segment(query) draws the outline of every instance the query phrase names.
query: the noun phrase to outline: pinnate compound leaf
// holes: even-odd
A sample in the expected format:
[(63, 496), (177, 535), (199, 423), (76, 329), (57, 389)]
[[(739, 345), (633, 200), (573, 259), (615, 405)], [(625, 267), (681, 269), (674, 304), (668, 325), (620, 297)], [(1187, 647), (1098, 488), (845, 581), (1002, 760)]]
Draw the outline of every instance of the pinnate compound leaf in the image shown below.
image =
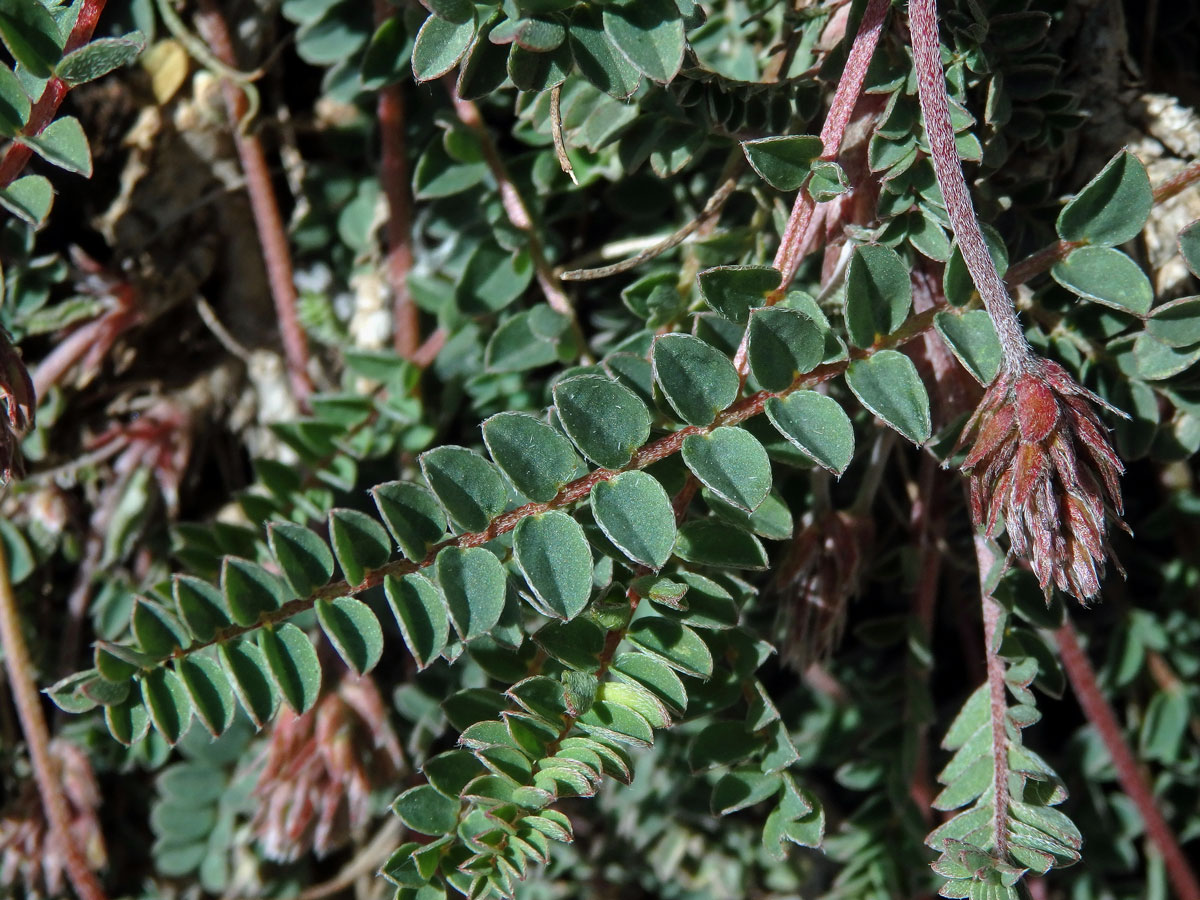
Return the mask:
[(742, 142), (741, 146), (744, 154), (752, 167), (769, 185), (779, 191), (788, 192), (798, 190), (808, 177), (814, 161), (823, 154), (823, 143), (819, 137), (810, 135), (791, 135), (761, 138)]
[(711, 308), (729, 320), (742, 325), (747, 323), (751, 309), (764, 306), (767, 295), (779, 288), (782, 276), (777, 269), (764, 266), (719, 266), (704, 270), (697, 275), (701, 296)]
[(0, 0), (0, 37), (14, 59), (35, 77), (41, 79), (50, 77), (62, 54), (63, 36), (50, 11), (38, 0)]
[(300, 597), (306, 597), (317, 588), (326, 584), (332, 577), (334, 569), (334, 557), (325, 541), (309, 529), (293, 523), (273, 522), (268, 527), (268, 540), (272, 553), (293, 590)]
[(578, 460), (570, 441), (555, 429), (531, 416), (514, 412), (495, 415), (485, 421), (482, 426), (484, 440), (494, 461), (519, 491), (534, 501), (547, 502), (553, 499), (574, 474)]
[(289, 599), (290, 593), (282, 579), (253, 562), (236, 557), (226, 557), (222, 564), (221, 586), (226, 605), (234, 622), (242, 627), (257, 624), (260, 615), (273, 611)]
[(726, 355), (709, 344), (693, 336), (675, 333), (662, 336), (655, 340), (652, 359), (654, 375), (668, 401), (684, 421), (691, 425), (706, 426), (714, 420), (716, 414), (731, 404), (739, 393), (740, 381), (736, 370)]
[(168, 744), (174, 745), (187, 730), (192, 717), (192, 706), (183, 682), (175, 672), (166, 668), (159, 668), (147, 672), (141, 682), (142, 697), (152, 724)]
[(766, 414), (773, 426), (791, 443), (821, 466), (840, 476), (850, 464), (854, 450), (854, 434), (851, 422), (839, 403), (831, 398), (813, 391), (796, 391), (782, 398), (769, 398), (765, 406)]
[(959, 316), (949, 312), (938, 313), (935, 317), (935, 324), (939, 333), (957, 359), (977, 381), (984, 385), (990, 384), (995, 377), (1002, 361), (1003, 352), (990, 318), (985, 310), (969, 310)]
[(1155, 308), (1146, 322), (1146, 329), (1154, 338), (1170, 347), (1182, 348), (1200, 343), (1200, 295), (1176, 299)]
[(893, 249), (878, 244), (864, 244), (854, 250), (847, 270), (845, 311), (847, 331), (853, 345), (862, 348), (870, 347), (881, 337), (890, 335), (900, 327), (907, 317), (912, 305), (912, 289), (908, 268)]
[(650, 415), (645, 405), (629, 388), (601, 376), (583, 375), (564, 379), (554, 386), (553, 393), (557, 414), (567, 434), (582, 453), (599, 466), (616, 469), (628, 464), (634, 452), (646, 442), (650, 433)]
[(374, 668), (381, 658), (383, 649), (383, 635), (379, 621), (370, 607), (355, 598), (347, 596), (330, 600), (319, 599), (316, 603), (316, 613), (322, 629), (345, 663), (358, 674), (362, 675)]
[(139, 597), (135, 599), (131, 620), (131, 627), (139, 649), (152, 657), (161, 658), (169, 656), (179, 647), (186, 647), (189, 642), (182, 626), (171, 613), (158, 604), (145, 598)]
[(1062, 209), (1057, 221), (1057, 232), (1065, 241), (1082, 241), (1103, 246), (1119, 245), (1136, 237), (1145, 225), (1153, 204), (1153, 193), (1144, 165), (1129, 150), (1122, 150)]
[(594, 518), (606, 537), (633, 561), (654, 569), (661, 568), (670, 557), (675, 542), (676, 522), (670, 498), (658, 480), (645, 472), (636, 470), (623, 473), (610, 480), (597, 482), (592, 488), (590, 500)]
[(120, 37), (98, 38), (64, 56), (55, 67), (56, 76), (73, 87), (95, 80), (136, 59), (145, 49), (145, 38), (141, 32), (135, 31)]
[(78, 119), (71, 116), (64, 116), (53, 121), (36, 136), (27, 136), (20, 139), (45, 160), (67, 171), (90, 177), (92, 173), (92, 158), (87, 138)]
[(35, 227), (39, 226), (45, 221), (53, 202), (53, 189), (49, 180), (40, 175), (26, 175), (15, 180), (7, 187), (0, 190), (0, 205), (12, 213)]
[(802, 310), (777, 306), (752, 310), (749, 321), (748, 358), (751, 371), (762, 387), (771, 391), (782, 391), (789, 387), (798, 375), (811, 371), (821, 362), (825, 351), (825, 333), (819, 325)]
[(267, 662), (260, 648), (249, 640), (240, 640), (220, 645), (218, 655), (223, 669), (229, 677), (240, 704), (255, 725), (260, 728), (274, 716), (279, 703), (279, 694), (272, 679)]
[(524, 517), (514, 530), (513, 546), (515, 557), (531, 588), (540, 601), (557, 617), (568, 620), (579, 614), (587, 604), (592, 588), (592, 558), (590, 548), (580, 525), (570, 516), (558, 510), (552, 510), (543, 514)]
[(499, 561), (492, 553), (481, 547), (466, 548), (447, 547), (438, 554), (435, 565), (437, 580), (446, 599), (452, 623), (462, 640), (467, 641), (492, 629), (498, 623), (504, 608), (506, 588), (506, 575)]
[(917, 444), (926, 442), (931, 434), (930, 404), (926, 389), (910, 359), (898, 351), (882, 350), (865, 359), (856, 360), (846, 369), (846, 382), (858, 399), (867, 409), (905, 437)]
[(371, 492), (382, 519), (405, 556), (414, 563), (422, 561), (432, 546), (445, 535), (447, 524), (445, 512), (434, 494), (425, 486), (413, 483), (396, 481), (377, 485)]
[(753, 512), (763, 501), (770, 491), (772, 480), (771, 465), (765, 449), (753, 435), (739, 427), (719, 427), (706, 434), (689, 435), (682, 444), (682, 458), (688, 467), (703, 484), (724, 500), (749, 512)]
[(636, 69), (655, 82), (666, 84), (672, 80), (682, 65), (685, 47), (684, 24), (674, 0), (622, 0), (622, 2), (607, 4), (603, 7), (602, 18), (605, 33), (620, 52)]
[(702, 678), (711, 677), (713, 669), (712, 653), (704, 642), (692, 629), (678, 622), (656, 616), (649, 616), (636, 620), (631, 626), (627, 635), (629, 640), (680, 672)]
[(685, 523), (679, 528), (675, 551), (677, 556), (687, 562), (724, 568), (763, 569), (768, 566), (768, 557), (760, 541), (753, 534), (731, 525), (712, 519), (696, 519)]
[(507, 504), (507, 490), (498, 469), (480, 455), (463, 447), (448, 445), (425, 452), (420, 458), (421, 468), (431, 488), (453, 521), (465, 531), (484, 531), (493, 518), (503, 512)]
[(453, 831), (458, 819), (460, 804), (457, 800), (447, 797), (429, 785), (419, 785), (404, 792), (393, 802), (392, 809), (405, 825), (418, 833), (428, 835), (441, 835)]
[(214, 737), (220, 736), (232, 722), (236, 709), (234, 690), (229, 678), (217, 662), (209, 657), (194, 654), (178, 661), (177, 672), (186, 690), (197, 718)]
[(1140, 316), (1148, 313), (1154, 297), (1153, 286), (1139, 265), (1123, 253), (1110, 247), (1089, 246), (1076, 249), (1063, 261), (1052, 267), (1051, 274), (1055, 281), (1073, 293), (1085, 299)]
[(427, 18), (418, 32), (412, 54), (412, 67), (414, 76), (418, 82), (433, 80), (446, 74), (458, 64), (470, 45), (476, 29), (475, 17), (473, 13), (470, 18), (458, 23), (433, 15)]
[(337, 508), (330, 511), (328, 518), (331, 540), (335, 554), (348, 583), (353, 586), (362, 583), (367, 573), (385, 564), (391, 556), (392, 546), (389, 536), (383, 525), (372, 517), (355, 510)]
[(299, 715), (308, 711), (315, 703), (319, 695), (321, 683), (321, 669), (316, 651), (308, 636), (295, 625), (289, 622), (274, 628), (264, 628), (259, 635), (259, 645), (270, 673), (283, 699), (293, 711)]

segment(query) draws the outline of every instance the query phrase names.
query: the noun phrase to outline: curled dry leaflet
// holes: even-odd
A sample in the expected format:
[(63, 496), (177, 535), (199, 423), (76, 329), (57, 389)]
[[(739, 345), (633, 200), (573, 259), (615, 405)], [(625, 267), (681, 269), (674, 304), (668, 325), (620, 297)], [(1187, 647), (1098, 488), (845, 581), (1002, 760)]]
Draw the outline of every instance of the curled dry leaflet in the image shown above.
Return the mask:
[(0, 641), (12, 704), (4, 704), (0, 878), (15, 895), (54, 897), (544, 898), (651, 897), (975, 898), (1200, 896), (1192, 861), (1199, 832), (1200, 510), (1196, 455), (1200, 450), (1200, 165), (1160, 119), (1187, 122), (1198, 60), (1184, 12), (1050, 0), (726, 0), (424, 0), (420, 3), (0, 0), (0, 476)]

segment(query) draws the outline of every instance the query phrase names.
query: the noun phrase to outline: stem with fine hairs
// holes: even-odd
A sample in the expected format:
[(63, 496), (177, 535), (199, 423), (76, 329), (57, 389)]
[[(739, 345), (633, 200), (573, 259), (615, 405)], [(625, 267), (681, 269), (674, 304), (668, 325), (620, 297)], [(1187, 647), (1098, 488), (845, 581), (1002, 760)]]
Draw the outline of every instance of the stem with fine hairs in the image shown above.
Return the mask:
[(1011, 297), (993, 262), (977, 219), (956, 146), (942, 66), (936, 7), (936, 0), (910, 0), (909, 19), (914, 65), (917, 74), (919, 99), (937, 182), (942, 192), (955, 237), (973, 281), (978, 289), (1003, 349), (1005, 368), (1016, 373), (1028, 369), (1035, 359), (1034, 352), (1026, 340)]

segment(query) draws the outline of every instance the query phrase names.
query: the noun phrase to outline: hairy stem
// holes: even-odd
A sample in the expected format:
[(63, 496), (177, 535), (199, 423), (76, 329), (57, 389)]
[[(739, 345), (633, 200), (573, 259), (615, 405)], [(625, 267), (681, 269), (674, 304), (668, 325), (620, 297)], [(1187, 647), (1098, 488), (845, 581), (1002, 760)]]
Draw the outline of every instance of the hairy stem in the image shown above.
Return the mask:
[(917, 74), (919, 99), (937, 181), (942, 192), (955, 237), (971, 276), (979, 291), (1003, 348), (1005, 366), (1012, 371), (1021, 371), (1033, 363), (1034, 353), (1025, 338), (1010, 295), (993, 262), (977, 219), (956, 146), (942, 66), (935, 0), (910, 0), (909, 21), (915, 70)]
[[(878, 42), (890, 3), (886, 0), (869, 0), (853, 42), (821, 133), (823, 149), (822, 158), (833, 159), (837, 156), (855, 106), (862, 91), (866, 73)], [(802, 259), (802, 249), (816, 203), (805, 187), (802, 187), (796, 198), (773, 264), (782, 274), (780, 297), (793, 279)]]
[[(381, 180), (388, 207), (386, 273), (393, 300), (393, 345), (397, 353), (411, 362), (420, 345), (420, 331), (418, 310), (412, 299), (407, 280), (413, 264), (411, 238), (412, 204), (405, 134), (406, 114), (404, 90), (400, 84), (393, 83), (384, 86), (379, 92), (377, 106), (381, 151)], [(376, 23), (381, 24), (393, 15), (393, 8), (384, 0), (375, 0)]]
[(1081, 708), (1099, 735), (1113, 762), (1121, 787), (1136, 807), (1145, 827), (1148, 838), (1162, 856), (1172, 885), (1179, 900), (1200, 900), (1200, 884), (1171, 827), (1163, 815), (1151, 788), (1122, 732), (1114, 711), (1099, 686), (1094, 669), (1079, 642), (1076, 630), (1069, 619), (1054, 634), (1062, 663)]
[(81, 900), (104, 900), (105, 894), (97, 878), (88, 866), (78, 843), (71, 834), (68, 806), (59, 781), (58, 768), (51, 757), (49, 733), (33, 677), (34, 668), (22, 632), (4, 549), (0, 542), (0, 644), (3, 650), (10, 688), (28, 747), (37, 787), (52, 839), (62, 855), (71, 883)]
[[(39, 99), (32, 107), (29, 118), (21, 133), (26, 136), (37, 136), (51, 122), (71, 87), (57, 77), (50, 77)], [(78, 49), (90, 41), (98, 19), (106, 4), (106, 0), (83, 0), (78, 16), (64, 47), (64, 55)], [(14, 142), (9, 145), (0, 163), (0, 189), (6, 188), (18, 177), (33, 154), (32, 149), (25, 144)]]
[[(256, 135), (246, 133), (238, 126), (248, 110), (246, 95), (239, 85), (229, 78), (222, 78), (222, 86), (229, 117), (234, 126), (232, 132), (244, 175), (278, 321), (292, 390), (300, 407), (305, 410), (314, 387), (308, 373), (309, 352), (307, 338), (297, 315), (297, 296), (288, 241), (262, 144)], [(236, 59), (229, 29), (215, 0), (199, 0), (198, 23), (215, 55), (229, 66), (236, 67)]]
[(988, 587), (988, 576), (998, 558), (987, 540), (983, 535), (975, 535), (975, 544), (981, 592), (987, 675), (989, 690), (991, 717), (994, 808), (993, 812), (994, 856), (1002, 861), (1008, 862), (1007, 837), (1007, 826), (1009, 799), (1008, 778), (1007, 702), (1004, 663), (998, 652), (1001, 635), (997, 631), (1003, 612), (1001, 605), (995, 600)]

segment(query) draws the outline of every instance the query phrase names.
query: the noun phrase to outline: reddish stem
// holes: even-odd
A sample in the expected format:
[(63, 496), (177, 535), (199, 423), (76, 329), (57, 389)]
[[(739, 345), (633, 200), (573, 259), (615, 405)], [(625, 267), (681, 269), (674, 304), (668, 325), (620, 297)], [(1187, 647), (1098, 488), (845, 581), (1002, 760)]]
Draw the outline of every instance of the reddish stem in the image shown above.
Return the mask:
[[(393, 83), (380, 89), (377, 105), (381, 148), (381, 180), (388, 207), (386, 272), (393, 298), (393, 343), (397, 353), (412, 361), (420, 345), (420, 334), (418, 310), (412, 299), (407, 280), (413, 261), (411, 242), (412, 205), (409, 188), (409, 175), (405, 134), (405, 99), (402, 85)], [(384, 0), (375, 0), (376, 24), (384, 23), (392, 14), (392, 7)]]
[(1145, 825), (1147, 836), (1163, 858), (1169, 878), (1179, 900), (1200, 900), (1200, 885), (1173, 831), (1163, 815), (1151, 788), (1122, 732), (1114, 711), (1100, 689), (1095, 672), (1086, 654), (1080, 645), (1073, 625), (1069, 619), (1055, 633), (1061, 661), (1080, 705), (1089, 721), (1097, 731), (1113, 762), (1121, 787), (1136, 807)]
[(60, 783), (61, 774), (51, 755), (49, 733), (33, 677), (34, 667), (24, 639), (9, 574), (8, 562), (0, 543), (0, 645), (3, 649), (10, 688), (28, 747), (36, 783), (52, 839), (62, 855), (70, 882), (82, 900), (104, 900), (105, 894), (96, 876), (89, 867), (78, 843), (71, 833), (69, 810)]
[[(845, 67), (839, 80), (821, 135), (823, 147), (822, 158), (832, 160), (838, 155), (849, 121), (862, 91), (866, 73), (878, 42), (889, 6), (888, 0), (870, 0), (866, 8), (850, 49)], [(773, 264), (782, 274), (780, 294), (791, 283), (803, 257), (802, 247), (816, 203), (806, 188), (802, 188), (796, 198)]]
[(992, 260), (977, 219), (956, 146), (942, 66), (935, 0), (912, 0), (909, 4), (909, 21), (914, 62), (917, 74), (919, 99), (937, 181), (942, 192), (955, 237), (969, 271), (979, 291), (1004, 350), (1004, 363), (1010, 370), (1019, 371), (1029, 366), (1035, 357), (1026, 340), (1010, 296)]
[[(69, 90), (70, 86), (57, 77), (51, 77), (37, 102), (32, 107), (29, 118), (21, 133), (27, 136), (36, 136), (51, 122)], [(78, 16), (64, 47), (64, 55), (78, 49), (90, 41), (98, 19), (105, 6), (106, 0), (83, 0)], [(8, 187), (21, 173), (33, 152), (27, 145), (15, 142), (8, 147), (0, 164), (0, 189)]]
[[(313, 385), (308, 373), (309, 352), (307, 338), (297, 316), (297, 295), (294, 283), (291, 257), (283, 222), (262, 144), (256, 135), (244, 133), (240, 126), (247, 112), (248, 102), (240, 86), (225, 77), (222, 85), (235, 143), (242, 167), (277, 316), (292, 389), (300, 408), (307, 410)], [(199, 0), (200, 11), (197, 20), (215, 56), (227, 65), (236, 68), (237, 62), (228, 27), (215, 0)]]

